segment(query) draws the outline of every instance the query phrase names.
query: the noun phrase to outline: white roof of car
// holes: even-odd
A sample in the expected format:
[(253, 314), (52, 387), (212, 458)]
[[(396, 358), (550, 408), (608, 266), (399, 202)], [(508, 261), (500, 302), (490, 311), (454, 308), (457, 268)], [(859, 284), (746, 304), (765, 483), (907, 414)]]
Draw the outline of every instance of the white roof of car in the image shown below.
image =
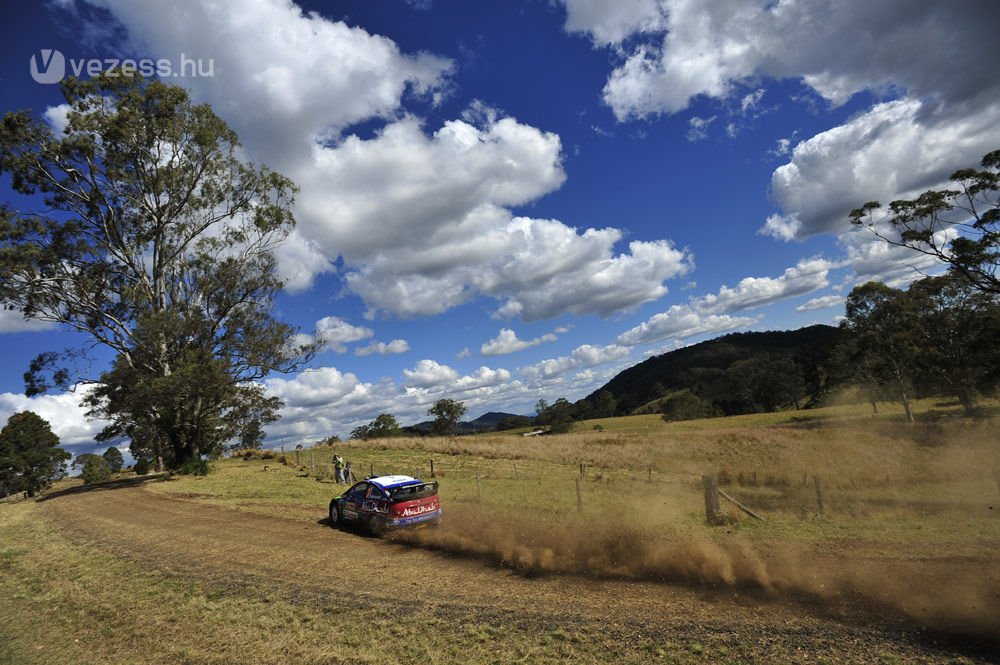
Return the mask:
[(419, 482), (418, 480), (412, 477), (404, 475), (389, 475), (387, 476), (382, 476), (366, 479), (370, 482), (383, 487), (390, 487), (411, 482)]

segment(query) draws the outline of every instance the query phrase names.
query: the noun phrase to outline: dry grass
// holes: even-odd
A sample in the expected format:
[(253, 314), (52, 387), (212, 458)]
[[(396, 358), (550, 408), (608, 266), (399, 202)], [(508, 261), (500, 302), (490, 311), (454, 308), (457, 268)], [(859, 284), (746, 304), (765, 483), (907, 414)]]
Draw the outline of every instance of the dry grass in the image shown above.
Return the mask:
[[(1000, 629), (999, 596), (1000, 501), (992, 470), (1000, 465), (997, 420), (927, 419), (935, 404), (925, 402), (918, 426), (902, 425), (894, 413), (873, 420), (862, 407), (841, 406), (812, 411), (666, 424), (654, 415), (582, 423), (570, 434), (540, 438), (501, 435), (352, 442), (313, 450), (321, 473), (335, 450), (354, 462), (356, 474), (396, 472), (426, 476), (433, 458), (446, 511), (445, 526), (404, 539), (413, 556), (479, 560), (527, 575), (564, 573), (579, 580), (554, 583), (543, 605), (558, 604), (564, 590), (578, 596), (595, 580), (625, 579), (767, 590), (768, 594), (806, 594), (820, 599), (826, 613), (854, 593), (936, 629), (978, 633)], [(278, 518), (281, 532), (255, 559), (255, 545), (235, 535), (226, 545), (211, 543), (213, 528), (196, 523), (169, 545), (152, 532), (144, 545), (123, 545), (157, 524), (107, 521), (108, 537), (72, 536), (52, 526), (43, 504), (0, 505), (0, 589), (6, 608), (0, 623), (0, 663), (253, 663), (276, 662), (321, 663), (425, 660), (429, 662), (690, 661), (801, 661), (793, 634), (762, 648), (697, 625), (650, 623), (659, 636), (637, 637), (624, 648), (621, 633), (605, 633), (601, 617), (563, 625), (554, 619), (518, 629), (500, 609), (504, 601), (471, 600), (457, 624), (437, 598), (400, 609), (350, 594), (340, 598), (291, 586), (279, 553), (307, 534), (314, 541), (329, 499), (342, 489), (305, 469), (255, 457), (216, 462), (212, 474), (145, 484), (142, 493), (176, 499), (178, 517), (201, 506)], [(733, 511), (733, 523), (723, 528), (705, 525), (700, 479), (702, 473), (719, 473), (726, 491), (763, 513), (768, 521), (756, 523)], [(455, 568), (452, 588), (467, 594), (505, 580), (500, 573)], [(880, 643), (873, 651), (851, 651), (839, 635), (830, 638), (847, 660), (876, 660), (913, 652)], [(232, 562), (229, 575), (196, 572), (206, 556)], [(300, 554), (298, 566), (312, 566), (318, 580), (330, 576), (329, 566)], [(827, 512), (818, 515), (812, 475), (822, 477)], [(274, 583), (238, 583), (246, 573), (273, 570)], [(66, 524), (91, 519), (96, 530), (104, 517), (81, 507)], [(542, 612), (529, 583), (521, 602), (528, 612)], [(337, 534), (382, 556), (384, 546)], [(582, 463), (585, 468), (578, 510), (576, 489)], [(86, 505), (100, 505), (100, 493), (89, 492)], [(327, 551), (322, 538), (312, 545), (314, 553)], [(70, 509), (73, 496), (52, 503)], [(698, 633), (693, 644), (675, 636)], [(163, 560), (160, 549), (177, 552)]]

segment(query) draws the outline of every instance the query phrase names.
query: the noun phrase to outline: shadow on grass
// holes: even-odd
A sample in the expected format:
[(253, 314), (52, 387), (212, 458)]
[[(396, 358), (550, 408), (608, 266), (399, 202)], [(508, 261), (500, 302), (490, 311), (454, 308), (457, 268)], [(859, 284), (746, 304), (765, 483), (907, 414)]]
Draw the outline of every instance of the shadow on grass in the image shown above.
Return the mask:
[(122, 489), (140, 486), (149, 483), (168, 480), (170, 476), (166, 473), (160, 473), (113, 480), (97, 483), (87, 484), (51, 492), (38, 497), (35, 501), (42, 502), (67, 496), (94, 492)]

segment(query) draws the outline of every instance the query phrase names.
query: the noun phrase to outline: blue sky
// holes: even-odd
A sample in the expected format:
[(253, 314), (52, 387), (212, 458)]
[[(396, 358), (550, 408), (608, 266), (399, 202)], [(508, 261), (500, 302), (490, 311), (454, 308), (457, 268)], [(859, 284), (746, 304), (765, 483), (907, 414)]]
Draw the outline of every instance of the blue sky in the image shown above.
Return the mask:
[[(993, 66), (1000, 54), (993, 32), (1000, 14), (994, 2), (819, 1), (531, 0), (500, 2), (413, 0), (291, 3), (287, 0), (132, 2), (125, 0), (57, 0), (6, 7), (0, 61), (4, 111), (30, 107), (59, 126), (59, 86), (35, 82), (29, 63), (45, 49), (58, 49), (68, 64), (112, 58), (198, 61), (201, 70), (171, 79), (214, 108), (240, 135), (247, 158), (270, 165), (298, 182), (297, 230), (279, 253), (286, 288), (278, 302), (280, 316), (326, 344), (305, 372), (266, 379), (268, 390), (285, 400), (284, 418), (269, 430), (270, 443), (305, 442), (340, 434), (387, 411), (406, 423), (422, 420), (432, 401), (447, 396), (467, 403), (469, 418), (491, 410), (530, 413), (538, 398), (577, 400), (651, 354), (732, 331), (795, 328), (812, 323), (835, 323), (851, 286), (874, 278), (901, 285), (936, 267), (918, 256), (889, 248), (850, 228), (846, 213), (862, 202), (911, 196), (1000, 146), (1000, 85)], [(80, 344), (79, 337), (3, 312), (0, 327), (6, 358), (0, 373), (0, 419), (28, 407), (47, 417), (74, 452), (88, 451), (100, 423), (84, 419), (76, 393), (25, 399), (21, 375), (35, 353)], [(109, 359), (98, 351), (88, 372), (95, 379)], [(3, 199), (10, 200), (9, 181), (0, 177)]]

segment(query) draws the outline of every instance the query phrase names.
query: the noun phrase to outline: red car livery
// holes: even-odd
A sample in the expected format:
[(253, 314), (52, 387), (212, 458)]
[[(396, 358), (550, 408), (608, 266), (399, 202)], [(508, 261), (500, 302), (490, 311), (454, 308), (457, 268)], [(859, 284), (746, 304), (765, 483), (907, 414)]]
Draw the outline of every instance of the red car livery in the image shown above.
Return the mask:
[(356, 484), (330, 503), (329, 519), (332, 526), (358, 525), (374, 533), (383, 533), (389, 530), (405, 527), (423, 525), (440, 520), (442, 512), (438, 498), (438, 482), (426, 482), (407, 476), (396, 475), (369, 478)]

